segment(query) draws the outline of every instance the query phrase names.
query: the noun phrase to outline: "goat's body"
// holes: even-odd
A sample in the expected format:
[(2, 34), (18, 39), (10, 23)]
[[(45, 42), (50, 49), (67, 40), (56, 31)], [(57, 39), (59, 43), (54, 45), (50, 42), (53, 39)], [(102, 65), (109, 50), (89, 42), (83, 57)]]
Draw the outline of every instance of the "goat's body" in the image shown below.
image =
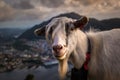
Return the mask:
[(91, 58), (89, 64), (89, 74), (88, 76), (89, 80), (120, 80), (120, 29), (115, 29), (113, 30), (107, 31), (95, 33), (89, 33), (87, 34), (90, 39), (92, 48), (91, 54)]

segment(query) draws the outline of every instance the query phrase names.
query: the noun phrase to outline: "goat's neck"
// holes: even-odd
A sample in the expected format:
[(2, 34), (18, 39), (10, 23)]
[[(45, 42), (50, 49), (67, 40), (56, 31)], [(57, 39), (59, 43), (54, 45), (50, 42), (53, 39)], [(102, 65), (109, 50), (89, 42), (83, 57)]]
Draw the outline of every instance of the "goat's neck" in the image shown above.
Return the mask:
[[(77, 42), (76, 47), (72, 54), (70, 58), (72, 62), (76, 69), (77, 67), (77, 69), (81, 68), (81, 67), (85, 61), (86, 57), (86, 55), (88, 47), (87, 40), (88, 42), (87, 37), (87, 35), (81, 31), (78, 31), (77, 36)], [(78, 34), (79, 34), (79, 35), (78, 36)]]

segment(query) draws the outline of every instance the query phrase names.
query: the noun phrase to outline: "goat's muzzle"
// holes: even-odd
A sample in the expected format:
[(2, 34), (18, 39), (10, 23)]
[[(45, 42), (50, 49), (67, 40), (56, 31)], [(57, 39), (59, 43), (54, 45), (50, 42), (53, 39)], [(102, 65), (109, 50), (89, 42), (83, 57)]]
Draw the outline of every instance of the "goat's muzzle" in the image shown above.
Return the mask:
[(66, 46), (59, 45), (55, 45), (51, 48), (53, 48), (53, 52), (54, 56), (58, 59), (64, 59), (66, 55), (66, 49), (67, 51)]

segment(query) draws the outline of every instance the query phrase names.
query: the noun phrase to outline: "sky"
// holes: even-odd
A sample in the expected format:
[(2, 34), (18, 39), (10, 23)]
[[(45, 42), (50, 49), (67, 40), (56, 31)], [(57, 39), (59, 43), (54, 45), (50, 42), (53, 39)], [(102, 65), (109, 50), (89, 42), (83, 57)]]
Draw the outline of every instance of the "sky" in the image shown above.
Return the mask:
[(29, 28), (35, 25), (52, 17), (62, 13), (75, 12), (81, 15), (86, 15), (86, 16), (95, 18), (100, 20), (104, 19), (115, 18), (120, 18), (120, 0), (0, 0), (0, 28)]

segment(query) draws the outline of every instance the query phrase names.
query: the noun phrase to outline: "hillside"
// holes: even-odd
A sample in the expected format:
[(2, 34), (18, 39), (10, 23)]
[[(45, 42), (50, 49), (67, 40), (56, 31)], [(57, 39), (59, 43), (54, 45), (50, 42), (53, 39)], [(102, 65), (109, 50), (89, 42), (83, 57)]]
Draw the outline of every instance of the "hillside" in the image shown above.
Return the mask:
[(34, 35), (34, 30), (40, 27), (42, 27), (48, 24), (53, 18), (60, 17), (64, 17), (65, 16), (69, 18), (78, 19), (81, 17), (80, 15), (72, 12), (73, 13), (69, 13), (61, 14), (57, 16), (53, 17), (50, 19), (46, 21), (44, 21), (40, 24), (34, 26), (30, 29), (23, 33), (18, 39), (26, 39), (31, 40), (35, 39), (44, 38), (43, 36), (38, 37)]
[[(102, 20), (100, 21), (94, 18), (90, 18), (90, 21), (89, 22), (84, 29), (84, 30), (88, 30), (90, 27), (101, 30), (101, 31), (105, 30), (109, 30), (115, 28), (120, 28), (120, 19), (118, 18), (110, 19)], [(18, 39), (25, 39), (29, 40), (40, 39), (40, 38), (44, 39), (44, 37), (43, 36), (39, 36), (39, 37), (34, 35), (34, 30), (40, 27), (42, 27), (48, 24), (53, 18), (67, 16), (65, 17), (76, 19), (78, 19), (82, 16), (76, 13), (72, 12), (70, 13), (60, 14), (60, 15), (53, 17), (52, 18), (48, 20), (43, 22), (40, 24), (34, 26), (30, 29), (24, 32)]]
[(12, 40), (16, 38), (22, 34), (26, 29), (12, 28), (0, 28), (0, 42), (3, 42)]

